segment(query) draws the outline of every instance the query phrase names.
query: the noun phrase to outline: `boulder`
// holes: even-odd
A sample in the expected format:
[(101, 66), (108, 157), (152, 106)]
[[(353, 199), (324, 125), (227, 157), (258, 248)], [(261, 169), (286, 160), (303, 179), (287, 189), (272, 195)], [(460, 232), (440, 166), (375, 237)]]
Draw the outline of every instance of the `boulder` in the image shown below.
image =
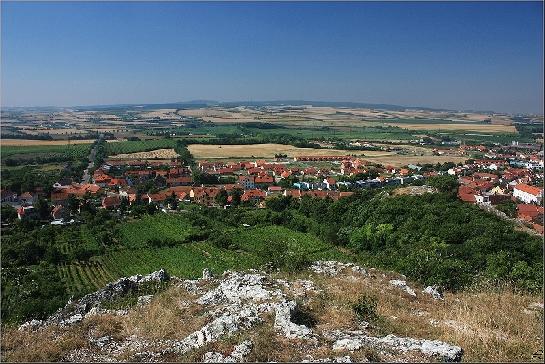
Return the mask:
[(343, 271), (350, 268), (354, 272), (361, 273), (359, 274), (367, 275), (366, 270), (352, 263), (345, 263), (334, 261), (317, 261), (312, 264), (310, 268), (313, 272), (330, 276), (335, 276), (339, 274)]
[(274, 327), (279, 330), (288, 338), (307, 339), (311, 337), (312, 330), (304, 325), (299, 325), (291, 321), (291, 317), (292, 313), (296, 306), (296, 301), (285, 301), (276, 305), (275, 309), (276, 313)]
[(18, 330), (22, 331), (27, 329), (34, 330), (42, 326), (43, 322), (42, 320), (37, 320), (33, 319), (24, 323), (19, 326)]

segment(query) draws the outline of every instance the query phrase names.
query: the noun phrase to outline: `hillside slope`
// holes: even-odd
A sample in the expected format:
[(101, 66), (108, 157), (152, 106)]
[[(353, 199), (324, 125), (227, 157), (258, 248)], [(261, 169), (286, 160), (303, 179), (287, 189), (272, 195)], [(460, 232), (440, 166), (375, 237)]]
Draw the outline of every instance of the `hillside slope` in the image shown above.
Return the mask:
[(171, 277), (163, 270), (148, 275), (123, 278), (66, 306), (43, 322), (33, 321), (3, 331), (2, 354), (5, 361), (204, 361), (212, 362), (355, 361), (419, 362), (426, 361), (543, 361), (543, 300), (539, 297), (515, 293), (506, 289), (499, 292), (440, 293), (429, 287), (423, 289), (398, 274), (363, 268), (350, 263), (320, 261), (312, 264), (310, 268), (299, 273), (263, 272), (253, 270), (241, 272), (226, 271), (221, 277), (212, 277), (207, 269), (199, 280), (187, 280)]

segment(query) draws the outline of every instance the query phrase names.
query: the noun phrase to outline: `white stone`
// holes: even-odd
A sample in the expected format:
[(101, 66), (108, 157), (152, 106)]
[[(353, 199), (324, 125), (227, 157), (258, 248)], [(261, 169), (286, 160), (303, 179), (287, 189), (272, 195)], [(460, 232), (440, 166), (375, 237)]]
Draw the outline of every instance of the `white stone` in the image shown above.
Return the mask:
[(416, 297), (416, 295), (415, 291), (408, 286), (406, 282), (407, 281), (399, 280), (391, 280), (388, 282), (392, 285), (401, 289), (410, 295), (414, 297)]
[(137, 305), (140, 306), (146, 305), (150, 303), (154, 296), (152, 295), (142, 295), (144, 296), (139, 296), (137, 299)]
[(208, 268), (204, 268), (206, 269), (203, 269), (202, 275), (202, 279), (204, 280), (208, 280), (212, 279), (212, 274)]
[(345, 339), (337, 340), (333, 345), (333, 350), (345, 350), (352, 351), (357, 350), (363, 346), (363, 342), (361, 340), (357, 339), (351, 339), (347, 338)]
[(24, 323), (19, 326), (18, 330), (23, 331), (21, 330), (31, 329), (33, 330), (39, 327), (43, 324), (43, 321), (41, 320), (37, 320), (33, 319)]
[(427, 356), (432, 356), (441, 360), (450, 362), (455, 361), (460, 361), (464, 351), (460, 347), (448, 344), (444, 342), (436, 340), (427, 340), (404, 337), (397, 337), (394, 335), (390, 335), (380, 338), (378, 337), (368, 336), (361, 331), (341, 331), (337, 330), (326, 334), (325, 336), (336, 339), (333, 345), (333, 350), (347, 350), (352, 351), (357, 350), (362, 347), (368, 345), (376, 347), (388, 347), (399, 352), (414, 351), (418, 351)]
[(351, 363), (353, 362), (350, 356), (339, 357), (329, 358), (315, 359), (311, 357), (313, 356), (309, 356), (310, 358), (303, 360), (302, 359), (302, 363)]
[(421, 292), (431, 295), (433, 299), (438, 300), (442, 300), (444, 299), (443, 294), (442, 294), (437, 286), (428, 286)]
[(313, 272), (327, 275), (331, 276), (335, 276), (339, 274), (344, 270), (348, 268), (351, 268), (353, 272), (357, 272), (367, 276), (366, 270), (352, 263), (345, 263), (334, 261), (317, 261), (312, 264), (310, 268)]
[(83, 320), (83, 315), (79, 314), (76, 314), (69, 317), (69, 318), (60, 322), (61, 325), (71, 325), (79, 322)]
[(277, 329), (282, 331), (284, 335), (288, 338), (300, 338), (298, 339), (310, 338), (312, 330), (304, 325), (299, 325), (291, 321), (291, 312), (295, 309), (296, 305), (296, 301), (289, 301), (277, 304), (275, 309), (276, 313), (274, 327)]

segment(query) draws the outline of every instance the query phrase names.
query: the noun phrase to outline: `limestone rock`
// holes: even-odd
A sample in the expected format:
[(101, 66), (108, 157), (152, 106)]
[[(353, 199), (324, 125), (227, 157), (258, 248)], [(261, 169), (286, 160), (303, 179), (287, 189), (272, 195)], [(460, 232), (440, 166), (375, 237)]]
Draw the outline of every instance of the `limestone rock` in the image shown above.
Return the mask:
[(203, 269), (202, 276), (202, 280), (207, 280), (212, 279), (212, 274), (208, 268), (204, 268), (206, 269)]
[(34, 330), (38, 328), (43, 325), (43, 321), (41, 320), (37, 320), (33, 319), (33, 320), (28, 321), (20, 325), (18, 329), (19, 331), (28, 330), (26, 329)]
[(353, 362), (350, 356), (339, 357), (329, 358), (315, 359), (310, 356), (310, 358), (308, 359), (302, 360), (303, 363), (353, 363)]
[(71, 302), (48, 318), (45, 324), (60, 323), (64, 325), (70, 325), (79, 322), (88, 313), (94, 308), (100, 308), (101, 302), (112, 300), (116, 298), (121, 297), (139, 286), (140, 284), (148, 282), (157, 282), (159, 283), (168, 281), (170, 277), (164, 269), (163, 269), (144, 276), (138, 275), (121, 278), (114, 282), (108, 284), (103, 288), (93, 293), (88, 294), (77, 301)]
[(366, 270), (352, 263), (345, 263), (334, 261), (317, 261), (312, 264), (310, 268), (313, 272), (330, 276), (335, 276), (339, 274), (350, 267), (353, 272), (357, 272), (361, 274), (366, 275), (367, 274)]
[(275, 309), (276, 313), (274, 327), (283, 332), (284, 336), (288, 338), (297, 338), (301, 339), (310, 338), (312, 330), (304, 325), (299, 325), (291, 321), (291, 315), (296, 306), (296, 301), (290, 301), (288, 302), (283, 302), (276, 305)]
[(401, 289), (411, 296), (416, 297), (416, 294), (414, 290), (407, 285), (406, 281), (400, 280), (390, 280), (389, 283), (393, 286), (397, 287)]
[(150, 303), (154, 296), (152, 295), (142, 295), (144, 296), (139, 296), (137, 299), (137, 304), (138, 306), (142, 306), (146, 305)]
[(438, 300), (443, 300), (444, 298), (442, 293), (439, 288), (440, 287), (433, 285), (435, 286), (428, 286), (421, 292), (431, 295), (433, 299)]
[(235, 346), (233, 351), (230, 355), (226, 356), (220, 353), (216, 352), (208, 352), (204, 354), (203, 358), (203, 362), (222, 363), (228, 363), (243, 362), (250, 353), (252, 349), (253, 345), (252, 341), (246, 340), (239, 344)]
[(464, 351), (459, 347), (437, 340), (428, 340), (403, 337), (398, 337), (394, 335), (388, 335), (384, 337), (377, 337), (369, 336), (361, 331), (342, 331), (336, 330), (336, 331), (328, 333), (327, 337), (337, 339), (333, 344), (333, 350), (347, 350), (352, 351), (357, 350), (365, 346), (382, 347), (394, 350), (402, 353), (409, 351), (418, 351), (427, 356), (436, 358), (443, 361), (452, 362), (457, 362), (461, 360)]

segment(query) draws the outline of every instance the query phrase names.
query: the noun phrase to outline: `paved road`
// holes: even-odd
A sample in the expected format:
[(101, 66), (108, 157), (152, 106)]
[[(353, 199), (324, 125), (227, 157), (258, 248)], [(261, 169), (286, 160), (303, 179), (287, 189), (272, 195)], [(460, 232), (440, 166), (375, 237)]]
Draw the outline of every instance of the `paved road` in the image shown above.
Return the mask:
[(96, 147), (93, 147), (90, 152), (88, 159), (89, 159), (89, 163), (86, 169), (84, 170), (82, 178), (82, 183), (90, 183), (91, 177), (88, 171), (94, 167), (94, 161), (96, 153)]

